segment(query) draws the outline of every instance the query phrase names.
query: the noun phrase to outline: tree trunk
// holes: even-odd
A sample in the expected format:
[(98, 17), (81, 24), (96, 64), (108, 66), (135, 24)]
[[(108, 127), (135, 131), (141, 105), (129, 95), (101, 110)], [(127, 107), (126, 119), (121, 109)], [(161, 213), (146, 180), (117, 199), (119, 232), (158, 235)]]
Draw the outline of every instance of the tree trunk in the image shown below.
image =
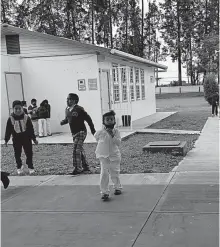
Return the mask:
[(110, 32), (110, 38), (111, 42), (110, 46), (111, 44), (111, 50), (113, 47), (113, 40), (112, 25), (112, 17), (111, 4), (111, 0), (109, 0), (109, 18)]
[(94, 44), (94, 0), (92, 0), (92, 12), (91, 10), (92, 14), (92, 44)]
[(144, 55), (144, 0), (142, 0), (142, 38), (141, 36), (142, 40), (141, 38), (142, 50), (142, 58)]
[(181, 58), (181, 46), (180, 41), (181, 43), (180, 36), (181, 38), (180, 22), (180, 15), (179, 10), (180, 12), (179, 7), (179, 1), (177, 0), (177, 13), (178, 29), (178, 78), (179, 86), (182, 86), (182, 78), (181, 63), (182, 65)]
[(193, 67), (192, 58), (193, 60), (192, 55), (192, 46), (191, 33), (190, 35), (189, 45), (190, 59), (190, 73), (191, 85), (195, 85), (195, 83), (193, 74), (194, 72), (193, 71)]
[(151, 33), (150, 35), (151, 29), (151, 24), (150, 9), (150, 2), (149, 0), (148, 8), (148, 12), (149, 26), (149, 32), (148, 47), (148, 58), (150, 61), (151, 53)]
[(2, 13), (1, 11), (2, 15), (2, 19), (1, 17), (3, 23), (6, 23), (7, 19), (6, 21), (6, 13), (4, 3), (4, 1), (2, 0), (1, 1)]
[(126, 0), (126, 6), (125, 21), (126, 26), (125, 35), (125, 42), (126, 52), (128, 52), (128, 0)]

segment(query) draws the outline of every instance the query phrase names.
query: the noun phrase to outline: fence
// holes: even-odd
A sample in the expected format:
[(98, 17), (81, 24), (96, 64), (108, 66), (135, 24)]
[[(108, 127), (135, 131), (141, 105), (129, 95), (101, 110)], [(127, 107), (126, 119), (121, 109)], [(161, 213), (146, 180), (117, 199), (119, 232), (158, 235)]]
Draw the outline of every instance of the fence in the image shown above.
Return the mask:
[(156, 94), (160, 94), (173, 93), (179, 93), (196, 92), (204, 92), (204, 90), (203, 85), (197, 85), (193, 86), (176, 86), (160, 87), (156, 87)]

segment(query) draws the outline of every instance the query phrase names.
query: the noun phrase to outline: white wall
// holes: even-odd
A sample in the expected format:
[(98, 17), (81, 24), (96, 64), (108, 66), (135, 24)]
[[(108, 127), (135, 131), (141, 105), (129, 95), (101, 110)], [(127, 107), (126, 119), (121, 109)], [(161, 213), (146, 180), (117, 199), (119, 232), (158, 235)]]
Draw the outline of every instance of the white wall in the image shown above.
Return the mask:
[[(152, 114), (156, 112), (155, 86), (155, 84), (154, 83), (150, 83), (150, 77), (153, 76), (154, 78), (154, 72), (153, 68), (147, 67), (144, 65), (139, 63), (135, 63), (127, 62), (110, 58), (106, 56), (104, 61), (99, 61), (99, 65), (101, 69), (110, 69), (110, 80), (112, 83), (112, 75), (111, 73), (112, 63), (117, 63), (118, 65), (122, 65), (136, 67), (142, 69), (144, 69), (145, 75), (145, 100), (136, 100), (132, 101), (131, 105), (132, 121), (136, 120), (141, 118)], [(124, 103), (117, 103), (113, 104), (113, 109), (115, 110), (119, 126), (120, 125), (122, 124), (121, 116), (124, 115), (129, 115), (130, 109), (127, 102), (122, 102)]]
[(17, 56), (3, 55), (1, 57), (1, 134), (0, 132), (1, 139), (4, 138), (6, 123), (9, 116), (8, 100), (7, 95), (5, 77), (5, 72), (21, 72), (20, 59), (21, 58)]
[[(52, 109), (51, 116), (51, 122), (52, 132), (69, 132), (69, 126), (60, 126), (60, 121), (65, 117), (66, 100), (68, 93), (77, 93), (80, 98), (79, 105), (84, 107), (91, 117), (95, 125), (95, 128), (101, 128), (101, 117), (100, 94), (100, 90), (92, 91), (88, 91), (88, 78), (98, 78), (97, 55), (82, 55), (80, 56), (52, 57), (44, 58), (22, 58), (21, 62), (22, 66), (24, 86), (24, 91), (25, 97), (29, 105), (32, 98), (36, 98), (39, 106), (44, 99), (48, 99)], [(85, 79), (87, 88), (86, 91), (78, 91), (78, 79)], [(99, 80), (98, 82), (98, 90), (99, 88)]]

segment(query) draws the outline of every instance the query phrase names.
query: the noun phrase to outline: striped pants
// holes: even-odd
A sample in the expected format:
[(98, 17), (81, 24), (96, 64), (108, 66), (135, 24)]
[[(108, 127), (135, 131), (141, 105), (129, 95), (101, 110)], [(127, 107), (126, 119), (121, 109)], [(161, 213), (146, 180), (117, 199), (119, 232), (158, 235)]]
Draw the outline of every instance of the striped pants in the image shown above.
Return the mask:
[(88, 162), (87, 164), (85, 152), (83, 146), (84, 140), (86, 139), (87, 133), (86, 131), (81, 131), (73, 135), (73, 165), (75, 168), (76, 169), (80, 171), (88, 167)]

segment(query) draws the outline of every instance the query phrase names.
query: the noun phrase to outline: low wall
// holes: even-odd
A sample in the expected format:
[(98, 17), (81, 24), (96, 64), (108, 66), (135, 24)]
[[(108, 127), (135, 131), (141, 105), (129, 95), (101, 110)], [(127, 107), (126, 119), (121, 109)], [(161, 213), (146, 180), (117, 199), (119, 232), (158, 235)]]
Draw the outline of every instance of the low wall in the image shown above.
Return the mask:
[(156, 94), (174, 93), (179, 93), (196, 92), (204, 92), (204, 90), (203, 85), (197, 85), (193, 86), (174, 86), (170, 87), (172, 86), (166, 87), (157, 87), (155, 88)]

